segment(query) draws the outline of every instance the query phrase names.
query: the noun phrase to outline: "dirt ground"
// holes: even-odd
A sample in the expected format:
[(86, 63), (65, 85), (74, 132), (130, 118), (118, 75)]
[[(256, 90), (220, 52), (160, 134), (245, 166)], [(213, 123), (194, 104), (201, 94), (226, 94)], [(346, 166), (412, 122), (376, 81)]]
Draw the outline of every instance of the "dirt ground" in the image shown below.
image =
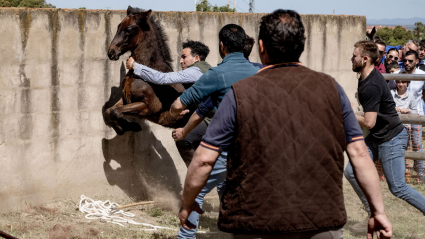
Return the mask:
[[(138, 222), (147, 223), (157, 226), (162, 226), (170, 228), (170, 230), (144, 231), (142, 226), (132, 225), (120, 226), (98, 220), (91, 220), (85, 219), (85, 215), (78, 210), (79, 199), (65, 200), (40, 206), (28, 206), (27, 210), (0, 215), (0, 230), (19, 238), (67, 239), (86, 238), (175, 238), (180, 225), (176, 210), (171, 210), (166, 204), (138, 206), (125, 210), (136, 215), (133, 219)], [(425, 217), (417, 210), (402, 200), (394, 197), (389, 191), (386, 182), (381, 182), (386, 212), (394, 227), (394, 239), (425, 239)], [(344, 181), (344, 188), (345, 201), (348, 218), (344, 233), (344, 239), (350, 239), (365, 238), (365, 232), (355, 232), (349, 227), (363, 220), (366, 216), (361, 204), (348, 182)], [(196, 238), (226, 239), (232, 237), (228, 234), (219, 232), (216, 226), (219, 202), (217, 198), (207, 199), (204, 205), (206, 212), (200, 219), (200, 232)], [(129, 199), (109, 198), (92, 198), (104, 201), (108, 199), (123, 205), (133, 203)], [(425, 195), (425, 184), (409, 184), (424, 195)]]

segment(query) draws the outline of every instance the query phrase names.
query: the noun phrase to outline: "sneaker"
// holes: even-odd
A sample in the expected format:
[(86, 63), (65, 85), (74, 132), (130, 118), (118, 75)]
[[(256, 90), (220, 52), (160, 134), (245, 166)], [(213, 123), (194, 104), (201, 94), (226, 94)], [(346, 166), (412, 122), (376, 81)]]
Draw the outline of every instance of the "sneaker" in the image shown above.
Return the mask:
[(352, 229), (357, 232), (367, 232), (368, 223), (369, 219), (369, 216), (362, 221), (351, 226), (351, 230)]

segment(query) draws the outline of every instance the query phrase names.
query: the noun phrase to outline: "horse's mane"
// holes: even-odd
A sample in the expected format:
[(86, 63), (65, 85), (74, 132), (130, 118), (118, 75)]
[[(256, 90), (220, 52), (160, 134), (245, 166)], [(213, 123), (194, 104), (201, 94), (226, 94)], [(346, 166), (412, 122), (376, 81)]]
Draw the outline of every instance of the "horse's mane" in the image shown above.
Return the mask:
[(173, 69), (172, 65), (172, 61), (169, 47), (167, 43), (168, 42), (168, 38), (166, 34), (164, 32), (159, 22), (155, 17), (156, 16), (151, 15), (150, 18), (150, 20), (152, 24), (155, 29), (156, 37), (158, 41), (159, 48), (166, 64), (171, 68), (169, 69)]
[[(154, 26), (154, 31), (156, 35), (156, 39), (158, 40), (158, 46), (161, 54), (164, 60), (164, 63), (170, 67), (170, 69), (173, 69), (172, 65), (172, 61), (169, 47), (167, 43), (168, 42), (168, 38), (166, 34), (164, 32), (159, 22), (155, 17), (154, 15), (151, 15), (149, 19), (152, 24), (153, 28)], [(132, 13), (138, 13), (146, 11), (146, 10), (139, 8), (133, 8), (129, 11)]]

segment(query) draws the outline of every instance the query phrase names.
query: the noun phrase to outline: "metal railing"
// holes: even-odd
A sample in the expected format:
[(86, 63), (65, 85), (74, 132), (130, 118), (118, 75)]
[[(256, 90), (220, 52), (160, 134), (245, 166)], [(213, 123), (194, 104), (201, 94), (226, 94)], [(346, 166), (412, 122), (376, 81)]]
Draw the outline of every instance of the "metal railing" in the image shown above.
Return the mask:
[[(425, 81), (425, 74), (419, 75), (421, 74), (382, 74), (386, 80), (392, 80), (413, 81)], [(399, 116), (403, 124), (424, 125), (425, 125), (425, 116), (423, 115), (416, 115), (400, 114)], [(405, 159), (406, 158), (413, 160), (425, 160), (425, 153), (421, 152), (406, 151), (405, 155)]]

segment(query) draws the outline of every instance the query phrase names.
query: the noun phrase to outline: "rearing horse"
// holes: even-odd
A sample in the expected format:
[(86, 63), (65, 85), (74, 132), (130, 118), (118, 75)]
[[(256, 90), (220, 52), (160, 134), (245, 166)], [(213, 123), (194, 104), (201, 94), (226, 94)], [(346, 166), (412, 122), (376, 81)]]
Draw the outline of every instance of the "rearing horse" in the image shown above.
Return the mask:
[[(106, 124), (114, 129), (118, 135), (122, 135), (127, 131), (133, 131), (131, 124), (125, 117), (135, 117), (148, 120), (163, 126), (174, 128), (183, 127), (189, 119), (190, 115), (175, 117), (171, 116), (169, 112), (172, 103), (185, 89), (182, 84), (166, 85), (157, 85), (146, 82), (135, 75), (131, 69), (126, 75), (120, 84), (124, 96), (114, 105), (103, 113), (104, 119)], [(152, 10), (144, 11), (140, 9), (129, 6), (127, 10), (127, 15), (118, 26), (117, 32), (109, 47), (108, 56), (110, 60), (118, 60), (121, 55), (129, 51), (136, 62), (157, 70), (163, 72), (172, 72), (171, 59), (166, 37), (157, 21), (151, 16)]]

